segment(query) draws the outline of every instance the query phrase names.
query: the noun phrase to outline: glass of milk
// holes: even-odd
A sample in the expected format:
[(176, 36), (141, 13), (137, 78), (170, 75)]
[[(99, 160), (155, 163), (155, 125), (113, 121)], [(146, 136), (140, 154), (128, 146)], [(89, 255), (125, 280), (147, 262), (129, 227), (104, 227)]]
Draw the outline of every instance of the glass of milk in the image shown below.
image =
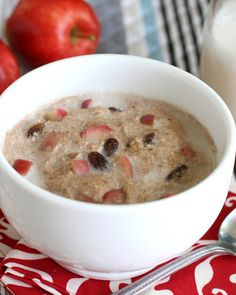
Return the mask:
[(200, 70), (200, 78), (208, 84), (221, 96), (228, 106), (232, 113), (236, 123), (236, 0), (212, 0), (210, 4), (207, 17), (204, 26), (203, 43)]

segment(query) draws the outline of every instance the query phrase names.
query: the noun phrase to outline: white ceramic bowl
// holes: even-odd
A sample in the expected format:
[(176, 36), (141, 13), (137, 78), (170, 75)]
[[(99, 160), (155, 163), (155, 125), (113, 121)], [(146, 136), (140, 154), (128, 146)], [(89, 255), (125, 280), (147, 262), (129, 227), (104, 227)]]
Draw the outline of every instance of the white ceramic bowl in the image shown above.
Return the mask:
[[(197, 241), (208, 229), (215, 220), (223, 205), (231, 179), (236, 143), (234, 122), (230, 113), (223, 101), (211, 88), (190, 74), (169, 65), (145, 58), (117, 55), (92, 55), (62, 60), (39, 68), (23, 76), (4, 92), (0, 100), (0, 143), (2, 148), (6, 131), (36, 108), (56, 98), (92, 91), (112, 91), (127, 92), (165, 100), (192, 114), (207, 127), (217, 146), (219, 159), (217, 167), (210, 176), (197, 185), (175, 196), (163, 200), (131, 205), (105, 205), (84, 203), (67, 199), (48, 192), (30, 183), (14, 171), (1, 153), (0, 158), (0, 193), (1, 207), (9, 220), (25, 240), (40, 251), (46, 254), (71, 271), (87, 276), (102, 279), (121, 279), (135, 276), (180, 253)], [(109, 104), (114, 107), (115, 102)]]

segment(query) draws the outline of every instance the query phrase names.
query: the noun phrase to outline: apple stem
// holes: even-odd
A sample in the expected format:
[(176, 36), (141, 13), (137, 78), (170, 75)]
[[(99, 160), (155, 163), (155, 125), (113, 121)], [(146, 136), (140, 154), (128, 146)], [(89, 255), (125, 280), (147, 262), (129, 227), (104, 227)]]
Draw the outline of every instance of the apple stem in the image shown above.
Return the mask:
[(86, 39), (93, 41), (95, 41), (95, 36), (92, 34), (85, 33), (81, 31), (77, 28), (73, 28), (71, 31), (71, 40), (73, 44), (76, 44), (77, 43), (79, 38), (83, 38)]

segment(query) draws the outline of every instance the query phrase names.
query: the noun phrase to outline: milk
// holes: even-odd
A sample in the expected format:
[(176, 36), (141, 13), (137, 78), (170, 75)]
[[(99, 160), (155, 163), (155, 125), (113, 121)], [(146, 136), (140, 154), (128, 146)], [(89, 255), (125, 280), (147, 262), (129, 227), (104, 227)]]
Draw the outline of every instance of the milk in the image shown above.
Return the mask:
[(210, 14), (208, 17), (208, 22), (205, 26), (204, 31), (203, 45), (200, 72), (200, 78), (208, 84), (221, 96), (228, 106), (236, 121), (236, 0), (227, 0), (218, 2), (221, 4), (213, 17), (211, 24)]

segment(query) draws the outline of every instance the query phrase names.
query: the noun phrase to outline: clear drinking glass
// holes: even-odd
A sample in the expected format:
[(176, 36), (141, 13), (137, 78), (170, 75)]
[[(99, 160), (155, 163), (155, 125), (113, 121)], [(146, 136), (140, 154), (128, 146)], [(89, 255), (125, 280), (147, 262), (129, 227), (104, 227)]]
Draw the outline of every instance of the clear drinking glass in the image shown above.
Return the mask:
[(236, 122), (236, 0), (212, 0), (210, 4), (204, 27), (203, 40), (200, 70), (200, 78), (212, 87), (221, 96), (228, 106), (232, 113)]

